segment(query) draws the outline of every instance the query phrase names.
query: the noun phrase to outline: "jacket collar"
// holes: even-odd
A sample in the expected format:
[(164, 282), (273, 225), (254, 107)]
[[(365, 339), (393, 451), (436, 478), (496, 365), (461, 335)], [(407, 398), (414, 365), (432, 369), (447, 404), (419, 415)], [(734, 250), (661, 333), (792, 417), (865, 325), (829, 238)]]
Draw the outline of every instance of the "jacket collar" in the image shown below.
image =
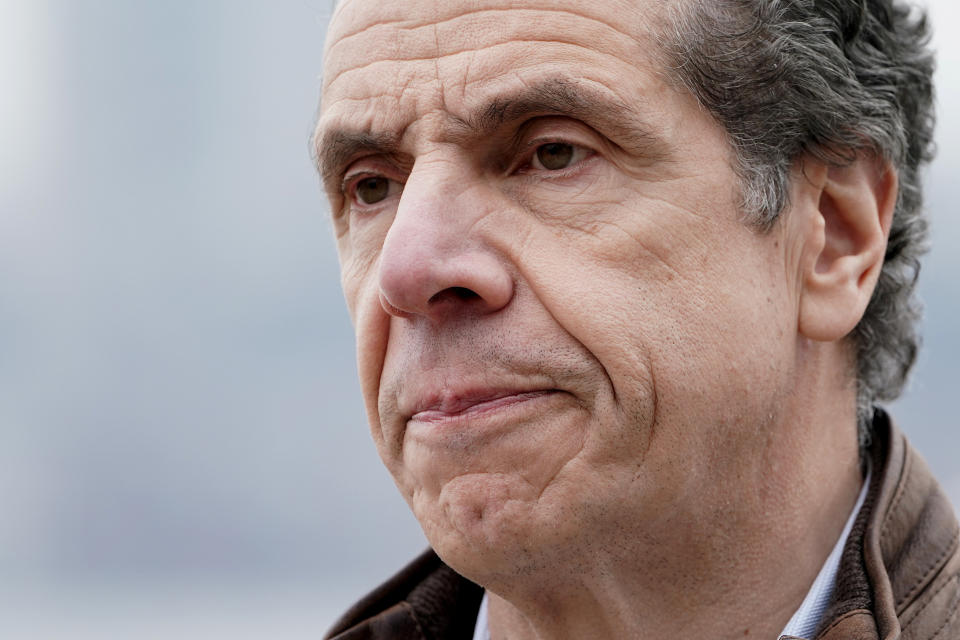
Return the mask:
[[(958, 526), (949, 501), (939, 487), (922, 458), (912, 448), (884, 411), (877, 411), (874, 422), (874, 442), (870, 452), (874, 473), (867, 496), (844, 550), (833, 602), (825, 615), (817, 640), (897, 640), (906, 626), (911, 626), (911, 637), (933, 638), (937, 629), (942, 629), (956, 610), (956, 601), (933, 607), (927, 606), (934, 597), (947, 598), (950, 585), (958, 591), (956, 576), (960, 562), (958, 551)], [(921, 632), (926, 627), (933, 629), (929, 634)]]

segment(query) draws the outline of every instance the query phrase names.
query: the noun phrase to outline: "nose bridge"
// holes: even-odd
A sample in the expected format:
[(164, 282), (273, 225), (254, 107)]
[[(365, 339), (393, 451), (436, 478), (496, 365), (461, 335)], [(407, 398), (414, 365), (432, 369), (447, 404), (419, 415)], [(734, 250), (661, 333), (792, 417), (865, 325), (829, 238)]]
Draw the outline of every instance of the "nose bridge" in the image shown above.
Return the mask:
[(479, 224), (491, 205), (492, 192), (488, 193), (467, 168), (459, 165), (455, 158), (437, 156), (417, 162), (409, 175), (381, 251), (379, 274), (380, 296), (385, 310), (394, 315), (440, 316), (449, 314), (454, 308), (486, 313), (501, 308), (512, 296), (513, 287), (511, 275), (503, 257), (498, 254), (483, 234), (483, 225)]
[(437, 251), (443, 253), (456, 249), (457, 245), (463, 246), (469, 239), (462, 232), (472, 224), (471, 217), (476, 218), (476, 212), (458, 204), (467, 182), (465, 171), (459, 168), (453, 159), (437, 157), (429, 160), (422, 160), (415, 165), (406, 182), (393, 223), (384, 246), (385, 252), (390, 241), (401, 241), (405, 246), (409, 241), (415, 240), (409, 248), (417, 248), (425, 253)]

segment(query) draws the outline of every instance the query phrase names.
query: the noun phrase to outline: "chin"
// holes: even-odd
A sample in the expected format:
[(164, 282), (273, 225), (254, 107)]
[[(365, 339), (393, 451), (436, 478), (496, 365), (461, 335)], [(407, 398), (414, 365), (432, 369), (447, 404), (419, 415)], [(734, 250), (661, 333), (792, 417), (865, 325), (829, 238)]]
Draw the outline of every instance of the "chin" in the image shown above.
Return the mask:
[(563, 522), (544, 505), (539, 503), (540, 493), (519, 478), (500, 474), (471, 474), (456, 478), (445, 485), (439, 497), (425, 510), (413, 507), (433, 548), (446, 563), (459, 573), (477, 583), (489, 588), (501, 583), (513, 583), (520, 577), (541, 575), (544, 568), (555, 565), (549, 558), (555, 557), (557, 549), (570, 547), (564, 542), (565, 528), (559, 525)]

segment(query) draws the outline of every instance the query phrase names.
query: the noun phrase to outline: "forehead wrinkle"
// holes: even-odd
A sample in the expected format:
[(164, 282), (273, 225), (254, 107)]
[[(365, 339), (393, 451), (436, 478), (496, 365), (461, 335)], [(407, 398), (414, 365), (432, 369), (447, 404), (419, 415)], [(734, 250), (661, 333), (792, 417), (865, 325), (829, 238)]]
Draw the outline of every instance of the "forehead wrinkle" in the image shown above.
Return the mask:
[[(491, 48), (499, 44), (517, 43), (556, 42), (622, 58), (626, 51), (641, 51), (650, 39), (648, 32), (639, 22), (635, 33), (627, 32), (608, 16), (597, 16), (561, 9), (482, 9), (465, 11), (462, 6), (450, 16), (432, 15), (429, 21), (401, 26), (379, 22), (333, 39), (325, 52), (326, 66), (336, 70), (337, 76), (348, 71), (359, 70), (379, 61), (422, 61), (428, 58), (447, 57), (460, 53)], [(512, 27), (505, 27), (506, 19), (502, 14), (514, 14)]]
[(497, 14), (514, 12), (537, 13), (546, 13), (554, 15), (564, 15), (582, 19), (601, 24), (605, 28), (631, 39), (635, 39), (637, 34), (629, 32), (607, 21), (591, 15), (587, 13), (565, 8), (557, 8), (526, 6), (511, 6), (478, 8), (453, 12), (448, 15), (432, 16), (419, 22), (410, 19), (378, 20), (353, 30), (339, 37), (330, 47), (331, 51), (366, 33), (370, 30), (395, 27), (399, 31), (413, 31), (427, 27), (444, 27), (449, 23), (473, 19), (486, 14), (500, 18)]
[(333, 76), (324, 76), (324, 92), (330, 91), (332, 86), (343, 80), (350, 74), (367, 71), (379, 66), (403, 63), (437, 63), (464, 55), (470, 55), (482, 52), (488, 53), (499, 48), (510, 47), (526, 44), (554, 45), (574, 48), (588, 53), (592, 56), (598, 56), (610, 59), (620, 63), (633, 64), (635, 60), (613, 52), (600, 49), (592, 45), (581, 43), (571, 39), (564, 39), (557, 37), (537, 37), (515, 38), (504, 36), (502, 41), (461, 48), (457, 50), (438, 51), (436, 42), (432, 40), (433, 50), (429, 55), (419, 54), (398, 55), (387, 59), (380, 58), (361, 61), (355, 65), (337, 69)]

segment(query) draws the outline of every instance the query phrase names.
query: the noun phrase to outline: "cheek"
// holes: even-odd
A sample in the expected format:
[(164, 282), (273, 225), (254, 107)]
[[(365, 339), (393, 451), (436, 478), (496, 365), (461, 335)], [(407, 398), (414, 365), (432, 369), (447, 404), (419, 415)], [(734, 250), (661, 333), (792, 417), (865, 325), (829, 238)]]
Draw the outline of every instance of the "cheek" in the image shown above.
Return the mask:
[(682, 248), (670, 243), (674, 236), (646, 220), (651, 207), (629, 207), (600, 200), (586, 212), (580, 206), (555, 209), (551, 217), (565, 216), (565, 224), (559, 225), (545, 221), (528, 233), (522, 258), (517, 260), (523, 278), (560, 327), (594, 355), (611, 378), (633, 388), (649, 387), (649, 348), (663, 339), (661, 328), (676, 298), (696, 296), (698, 292), (680, 277)]
[[(582, 222), (565, 226), (562, 231), (545, 224), (535, 229), (526, 245), (532, 249), (523, 260), (524, 276), (561, 327), (598, 359), (620, 400), (631, 404), (624, 410), (656, 420), (657, 401), (670, 402), (673, 415), (694, 417), (700, 408), (710, 405), (724, 389), (757, 388), (783, 358), (791, 321), (790, 306), (767, 241), (742, 225), (734, 211), (715, 210), (706, 215), (659, 201), (635, 201), (626, 206), (601, 203), (589, 214), (571, 207), (566, 219)], [(712, 408), (698, 417), (704, 420)], [(725, 238), (721, 247), (715, 238)]]
[(710, 269), (694, 295), (666, 295), (659, 297), (662, 307), (649, 325), (657, 330), (642, 337), (651, 346), (651, 368), (656, 381), (658, 404), (657, 454), (663, 457), (664, 467), (685, 463), (692, 478), (704, 479), (729, 472), (730, 460), (748, 460), (751, 451), (761, 451), (767, 430), (792, 385), (795, 316), (782, 286), (774, 286), (772, 272), (759, 260), (749, 260), (742, 270), (725, 277), (726, 269)]
[(377, 401), (379, 392), (380, 379), (389, 339), (390, 327), (390, 317), (384, 312), (380, 303), (376, 275), (376, 260), (359, 261), (351, 259), (342, 262), (341, 282), (355, 332), (357, 370), (367, 414), (373, 437), (378, 449), (382, 448), (384, 441)]

